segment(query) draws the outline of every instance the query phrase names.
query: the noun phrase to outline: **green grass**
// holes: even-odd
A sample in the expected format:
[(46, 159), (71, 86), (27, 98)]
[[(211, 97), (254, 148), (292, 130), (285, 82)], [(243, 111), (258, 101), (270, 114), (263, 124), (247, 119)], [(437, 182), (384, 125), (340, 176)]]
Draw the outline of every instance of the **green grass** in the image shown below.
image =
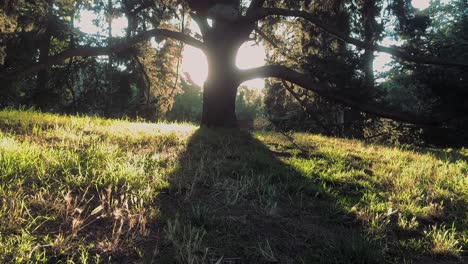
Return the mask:
[(199, 129), (191, 124), (135, 123), (124, 120), (109, 120), (91, 117), (62, 116), (28, 111), (5, 110), (0, 112), (0, 263), (462, 263), (468, 259), (468, 149), (432, 149), (371, 145), (360, 141), (331, 138), (303, 133), (293, 134), (294, 142), (276, 132), (256, 132), (251, 134), (230, 130)]

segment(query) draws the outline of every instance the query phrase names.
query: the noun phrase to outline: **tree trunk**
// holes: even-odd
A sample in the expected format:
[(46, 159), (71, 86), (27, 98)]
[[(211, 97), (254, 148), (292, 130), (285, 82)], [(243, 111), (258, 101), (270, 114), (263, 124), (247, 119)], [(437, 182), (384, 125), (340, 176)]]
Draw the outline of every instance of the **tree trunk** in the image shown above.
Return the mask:
[(205, 83), (203, 97), (203, 111), (201, 123), (202, 126), (213, 127), (237, 127), (237, 120), (235, 110), (235, 102), (238, 84), (230, 78), (217, 78), (215, 80)]
[(235, 104), (238, 86), (240, 86), (238, 70), (235, 64), (238, 50), (242, 43), (235, 35), (226, 34), (226, 31), (222, 30), (217, 33), (212, 33), (211, 37), (204, 40), (210, 44), (209, 54), (207, 53), (209, 68), (208, 78), (204, 85), (203, 98), (203, 108), (201, 125), (209, 127), (226, 127), (230, 128), (237, 127), (237, 120), (235, 110)]
[[(362, 3), (363, 5), (361, 10), (364, 29), (364, 40), (367, 45), (374, 45), (378, 39), (382, 29), (379, 25), (375, 18), (380, 14), (380, 9), (373, 0), (366, 0)], [(366, 93), (371, 96), (374, 96), (375, 89), (374, 88), (375, 80), (373, 63), (375, 58), (373, 50), (366, 49), (364, 54), (362, 58), (362, 65), (365, 75)]]
[[(38, 72), (36, 83), (36, 89), (33, 95), (32, 99), (35, 106), (42, 110), (46, 110), (50, 106), (53, 95), (49, 88), (48, 81), (49, 83), (49, 70), (50, 69), (46, 68)], [(51, 22), (50, 18), (52, 7), (52, 1), (48, 1), (48, 8), (47, 15), (48, 17), (46, 22), (44, 34), (40, 37), (39, 42), (39, 63), (44, 63), (48, 60), (51, 47), (52, 35), (50, 31), (52, 20)]]
[[(51, 92), (48, 87), (49, 75), (49, 69), (46, 68), (40, 71), (37, 76), (36, 85), (36, 89), (33, 98), (34, 103), (39, 109), (44, 110), (51, 104), (50, 100), (52, 100), (52, 96)], [(51, 37), (47, 29), (45, 36), (42, 37), (39, 47), (40, 54), (39, 55), (39, 63), (42, 63), (48, 60), (50, 49)]]

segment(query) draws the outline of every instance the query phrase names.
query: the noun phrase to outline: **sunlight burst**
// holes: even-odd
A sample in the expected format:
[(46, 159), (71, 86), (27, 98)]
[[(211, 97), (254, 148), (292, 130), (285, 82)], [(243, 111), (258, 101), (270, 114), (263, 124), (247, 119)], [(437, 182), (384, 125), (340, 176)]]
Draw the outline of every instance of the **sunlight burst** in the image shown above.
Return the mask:
[[(205, 54), (201, 51), (190, 46), (185, 46), (183, 54), (182, 71), (189, 74), (192, 79), (197, 85), (202, 86), (208, 75), (208, 63)], [(266, 56), (264, 47), (255, 44), (251, 42), (246, 42), (239, 50), (236, 61), (237, 66), (241, 69), (246, 69), (263, 66), (265, 63)], [(247, 86), (254, 89), (264, 89), (264, 79), (256, 79), (243, 83)]]
[(183, 52), (182, 69), (183, 72), (189, 74), (191, 78), (197, 85), (202, 86), (207, 78), (208, 74), (208, 64), (206, 56), (202, 51), (198, 49), (188, 45), (186, 45)]
[(423, 10), (429, 7), (430, 5), (430, 1), (428, 0), (413, 0), (412, 3), (413, 7), (417, 8), (418, 9)]
[[(99, 14), (93, 11), (87, 10), (80, 10), (80, 12), (76, 26), (79, 30), (86, 34), (95, 35), (97, 34), (106, 36), (108, 32), (107, 33), (107, 28), (97, 26), (94, 22), (99, 18)], [(122, 16), (113, 19), (112, 24), (112, 36), (117, 37), (121, 37), (125, 36), (126, 30), (128, 26), (128, 21), (126, 17)]]

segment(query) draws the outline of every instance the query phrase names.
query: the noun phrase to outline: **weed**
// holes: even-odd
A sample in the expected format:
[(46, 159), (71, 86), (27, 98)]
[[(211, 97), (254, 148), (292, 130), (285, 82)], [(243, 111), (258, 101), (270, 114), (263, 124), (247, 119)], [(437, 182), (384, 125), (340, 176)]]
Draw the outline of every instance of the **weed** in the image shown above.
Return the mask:
[(320, 263), (326, 264), (337, 263), (335, 264), (342, 263), (368, 264), (375, 263), (382, 263), (382, 259), (383, 253), (374, 242), (370, 241), (356, 232), (351, 230), (342, 229), (338, 239), (334, 240), (327, 240), (327, 247), (322, 254), (320, 259)]
[(183, 224), (179, 221), (178, 217), (173, 220), (168, 221), (165, 230), (164, 230), (167, 238), (172, 244), (176, 251), (176, 257), (180, 263), (196, 264), (200, 264), (204, 263), (207, 258), (208, 250), (207, 248), (203, 246), (204, 239), (206, 235), (206, 231), (204, 229), (195, 227), (189, 224)]
[(431, 252), (437, 255), (450, 255), (459, 256), (463, 248), (459, 245), (460, 243), (457, 238), (456, 231), (454, 226), (447, 228), (443, 225), (439, 226), (437, 225), (433, 225), (430, 230), (424, 231), (425, 236), (430, 240), (432, 245)]
[(278, 262), (277, 258), (276, 258), (273, 250), (269, 241), (270, 240), (266, 240), (263, 242), (258, 243), (258, 245), (257, 249), (259, 253), (263, 258), (265, 260), (269, 262)]
[(197, 205), (192, 205), (191, 218), (193, 224), (197, 226), (203, 226), (211, 219), (209, 218), (211, 211), (210, 213), (210, 208), (200, 203), (195, 204)]
[(419, 226), (419, 222), (417, 221), (415, 216), (413, 216), (410, 218), (409, 218), (405, 216), (400, 213), (398, 213), (398, 224), (400, 228), (407, 230), (414, 230), (418, 228)]

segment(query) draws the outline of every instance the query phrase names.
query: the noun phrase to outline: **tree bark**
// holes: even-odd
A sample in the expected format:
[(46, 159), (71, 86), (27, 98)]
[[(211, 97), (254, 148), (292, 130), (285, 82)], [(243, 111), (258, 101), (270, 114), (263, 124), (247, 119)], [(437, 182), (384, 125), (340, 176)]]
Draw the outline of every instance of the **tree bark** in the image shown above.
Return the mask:
[(202, 126), (213, 127), (237, 127), (237, 120), (235, 110), (235, 102), (237, 93), (237, 89), (239, 85), (237, 80), (231, 76), (228, 72), (219, 74), (215, 77), (211, 78), (205, 82), (203, 96), (203, 108), (201, 124)]
[[(53, 96), (50, 90), (48, 85), (49, 77), (49, 70), (47, 66), (37, 73), (36, 89), (33, 95), (32, 99), (35, 106), (42, 110), (46, 110), (46, 109), (50, 104)], [(51, 47), (52, 36), (51, 29), (53, 25), (51, 24), (53, 23), (51, 19), (52, 15), (52, 7), (53, 9), (52, 1), (47, 1), (48, 7), (46, 24), (44, 26), (46, 31), (40, 36), (39, 43), (39, 63), (44, 63), (48, 60)]]
[(239, 78), (239, 71), (235, 64), (238, 50), (243, 42), (238, 35), (231, 33), (227, 33), (223, 30), (214, 28), (205, 39), (206, 44), (210, 47), (206, 53), (208, 60), (209, 70), (208, 77), (204, 85), (203, 100), (203, 108), (201, 125), (209, 127), (237, 127), (237, 120), (235, 110), (235, 104), (238, 86), (240, 85)]
[[(204, 42), (207, 48), (204, 51), (207, 57), (209, 69), (208, 77), (204, 85), (203, 98), (203, 106), (201, 126), (212, 127), (225, 127), (232, 128), (238, 126), (235, 109), (235, 105), (238, 86), (240, 85), (240, 72), (236, 65), (236, 59), (238, 51), (241, 46), (248, 38), (254, 27), (255, 24), (243, 23), (238, 19), (226, 16), (223, 12), (211, 14), (215, 17), (209, 26), (206, 15), (192, 14), (192, 16), (199, 26), (202, 32)], [(234, 4), (225, 6), (229, 11), (235, 10), (239, 13), (239, 1), (231, 1)]]
[[(364, 26), (364, 41), (367, 45), (374, 46), (379, 38), (382, 29), (377, 22), (376, 18), (379, 14), (380, 10), (374, 0), (366, 0), (362, 2), (362, 6), (360, 11), (362, 18), (362, 23)], [(375, 57), (374, 54), (374, 50), (366, 49), (362, 57), (362, 66), (365, 74), (366, 92), (368, 95), (373, 96), (375, 91), (374, 86), (375, 82), (374, 69), (373, 65)]]
[[(33, 102), (40, 110), (45, 110), (50, 103), (51, 97), (51, 93), (48, 88), (49, 74), (49, 68), (45, 68), (38, 72), (37, 76), (36, 85), (36, 89), (33, 96)], [(51, 40), (51, 36), (48, 30), (46, 30), (45, 37), (44, 35), (40, 41), (39, 50), (40, 51), (39, 58), (39, 63), (44, 63), (48, 61), (50, 50)]]

